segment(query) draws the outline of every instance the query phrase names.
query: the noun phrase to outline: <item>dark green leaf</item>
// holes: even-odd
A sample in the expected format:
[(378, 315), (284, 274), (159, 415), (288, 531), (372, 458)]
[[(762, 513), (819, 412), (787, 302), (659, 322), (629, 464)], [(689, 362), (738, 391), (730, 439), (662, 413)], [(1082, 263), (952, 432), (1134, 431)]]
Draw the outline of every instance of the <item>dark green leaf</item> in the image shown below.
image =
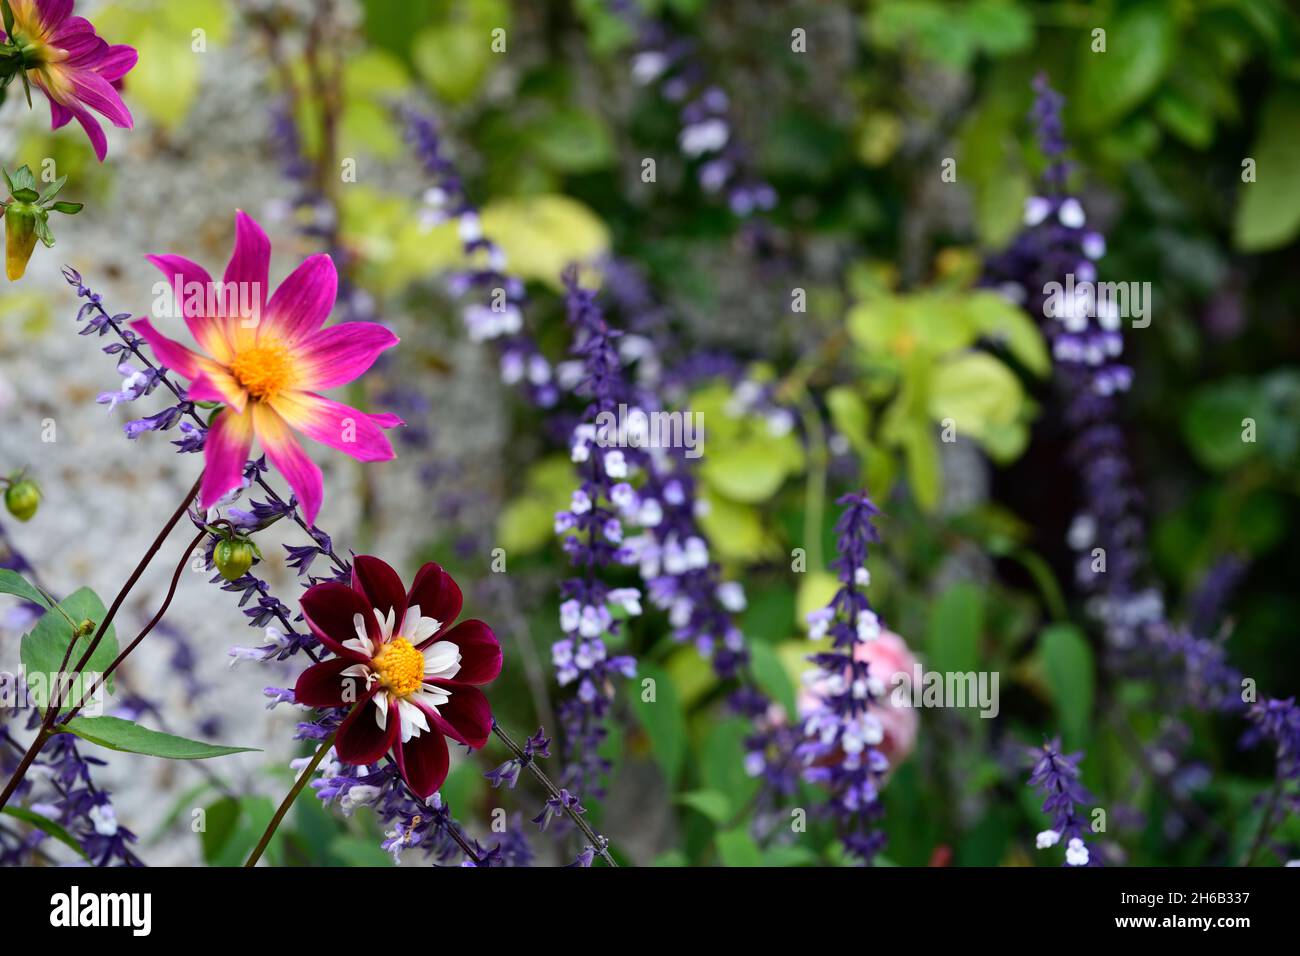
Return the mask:
[(33, 826), (67, 846), (84, 858), (88, 859), (88, 855), (75, 838), (65, 829), (61, 825), (47, 817), (25, 808), (12, 806), (4, 808), (3, 812)]
[[(79, 637), (68, 660), (69, 671), (75, 667), (88, 647), (100, 622), (106, 617), (107, 612), (102, 602), (91, 589), (82, 587), (59, 603), (63, 613), (56, 609), (47, 611), (38, 621), (34, 629), (21, 640), (20, 657), (30, 686), (33, 703), (42, 708), (48, 703), (48, 689), (59, 673), (73, 630), (68, 619), (78, 625), (89, 620), (93, 626)], [(100, 673), (105, 671), (119, 653), (114, 628), (110, 625), (85, 667), (85, 672)], [(113, 680), (110, 675), (106, 683), (108, 692), (113, 692)]]
[(1065, 747), (1072, 749), (1082, 747), (1086, 742), (1093, 709), (1094, 689), (1093, 657), (1092, 650), (1080, 631), (1072, 625), (1054, 625), (1044, 632), (1041, 639), (1041, 649), (1044, 671), (1062, 731)]
[(58, 726), (60, 731), (72, 733), (86, 740), (112, 750), (162, 757), (168, 759), (204, 759), (242, 752), (256, 752), (256, 748), (234, 747), (210, 744), (145, 728), (131, 721), (113, 717), (79, 717)]
[(6, 593), (15, 595), (26, 601), (43, 606), (49, 610), (50, 605), (44, 595), (33, 585), (14, 571), (6, 569), (0, 569), (0, 593)]
[(84, 208), (84, 204), (76, 202), (59, 201), (53, 204), (51, 208), (60, 213), (68, 215), (74, 215), (80, 212)]
[[(679, 696), (676, 686), (668, 672), (652, 665), (640, 664), (638, 678), (631, 684), (634, 713), (650, 740), (652, 750), (670, 785), (674, 785), (680, 772), (686, 749), (686, 728)], [(647, 678), (654, 679), (655, 699), (649, 702), (642, 699), (642, 681)]]

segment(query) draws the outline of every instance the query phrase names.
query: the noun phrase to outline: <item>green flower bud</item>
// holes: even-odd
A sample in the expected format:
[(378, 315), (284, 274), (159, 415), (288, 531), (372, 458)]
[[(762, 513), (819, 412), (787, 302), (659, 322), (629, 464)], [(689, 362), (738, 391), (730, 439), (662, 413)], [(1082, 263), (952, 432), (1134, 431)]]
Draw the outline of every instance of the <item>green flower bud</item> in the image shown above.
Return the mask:
[(251, 567), (255, 558), (258, 554), (258, 548), (246, 538), (232, 537), (219, 540), (214, 549), (213, 559), (219, 572), (226, 580), (233, 582), (243, 576)]
[(37, 511), (41, 495), (39, 488), (35, 482), (29, 479), (21, 479), (10, 484), (5, 493), (5, 503), (9, 512), (20, 521), (25, 522), (31, 519)]
[(5, 214), (6, 252), (6, 276), (11, 281), (16, 281), (22, 277), (35, 246), (38, 236), (37, 227), (40, 210), (32, 204), (16, 201), (8, 205)]

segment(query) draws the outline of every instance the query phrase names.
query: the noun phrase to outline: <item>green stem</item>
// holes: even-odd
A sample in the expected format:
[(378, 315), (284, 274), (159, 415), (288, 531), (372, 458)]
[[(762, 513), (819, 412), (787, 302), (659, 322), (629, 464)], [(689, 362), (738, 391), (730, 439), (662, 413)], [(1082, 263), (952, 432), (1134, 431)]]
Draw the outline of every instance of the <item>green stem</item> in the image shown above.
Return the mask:
[(333, 745), (337, 734), (337, 730), (327, 740), (323, 742), (310, 762), (304, 769), (292, 788), (284, 798), (257, 845), (248, 858), (244, 866), (253, 868), (257, 864), (286, 814)]

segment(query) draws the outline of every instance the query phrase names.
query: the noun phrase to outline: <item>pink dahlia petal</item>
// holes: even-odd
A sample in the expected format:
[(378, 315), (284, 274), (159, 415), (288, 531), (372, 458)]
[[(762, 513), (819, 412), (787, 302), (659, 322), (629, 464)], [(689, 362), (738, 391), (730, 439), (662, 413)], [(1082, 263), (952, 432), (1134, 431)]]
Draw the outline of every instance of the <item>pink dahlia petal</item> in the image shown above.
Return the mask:
[(369, 416), (372, 421), (381, 428), (386, 429), (403, 426), (406, 424), (404, 420), (392, 413), (376, 413)]
[(304, 617), (311, 631), (333, 653), (354, 663), (367, 661), (366, 655), (344, 647), (344, 643), (357, 637), (355, 616), (360, 614), (366, 626), (368, 636), (377, 641), (379, 634), (371, 606), (360, 593), (342, 582), (330, 581), (313, 585), (303, 593), (300, 602)]
[(266, 328), (288, 342), (295, 342), (319, 330), (328, 317), (335, 303), (338, 282), (337, 271), (331, 258), (323, 253), (308, 258), (283, 281), (272, 295), (265, 311)]
[(245, 466), (253, 438), (252, 418), (227, 408), (221, 411), (208, 432), (204, 447), (205, 466), (202, 478), (200, 505), (203, 509), (211, 508), (222, 496), (241, 485)]
[(24, 7), (29, 11), (34, 10), (43, 33), (48, 34), (56, 30), (72, 13), (74, 6), (74, 0), (19, 0), (11, 4), (15, 15), (20, 22), (28, 20), (30, 15), (24, 16)]
[(98, 161), (103, 162), (107, 154), (107, 138), (97, 119), (83, 106), (75, 101), (66, 105), (88, 136)]
[[(463, 604), (462, 590), (440, 565), (430, 562), (421, 567), (414, 579), (407, 600), (408, 606), (419, 606), (422, 616), (434, 618), (444, 625), (438, 634), (443, 634), (459, 615)], [(418, 645), (421, 650), (437, 639), (436, 635)]]
[(430, 721), (444, 734), (475, 749), (481, 748), (486, 742), (491, 730), (492, 719), (491, 710), (485, 695), (475, 687), (455, 681), (436, 680), (430, 683), (447, 688), (451, 693), (448, 702), (439, 706), (439, 714), (430, 714)]
[(270, 404), (290, 426), (317, 441), (343, 452), (360, 461), (383, 461), (396, 457), (391, 444), (372, 417), (349, 406), (329, 400), (310, 392), (284, 392), (271, 399)]
[(110, 45), (107, 51), (101, 58), (94, 68), (104, 79), (112, 83), (121, 79), (134, 68), (138, 61), (138, 54), (135, 48), (124, 44)]
[(73, 112), (53, 99), (48, 99), (51, 112), (51, 129), (56, 130), (61, 128), (69, 123), (74, 117)]
[(105, 116), (111, 122), (120, 128), (129, 129), (133, 128), (133, 119), (117, 91), (108, 80), (91, 70), (76, 70), (69, 73), (74, 93), (81, 102)]
[(401, 622), (406, 610), (406, 592), (399, 575), (390, 565), (375, 557), (362, 554), (353, 561), (352, 588), (365, 596), (372, 606), (386, 616), (391, 609), (396, 624)]
[(313, 665), (305, 670), (299, 677), (295, 685), (294, 696), (296, 703), (314, 707), (335, 707), (344, 705), (345, 678), (340, 673), (356, 663), (351, 658), (337, 657)]
[(352, 382), (371, 367), (381, 352), (399, 343), (398, 337), (381, 325), (368, 322), (349, 322), (314, 332), (301, 342), (297, 350), (300, 364), (300, 384), (303, 389), (313, 391), (328, 389)]
[(314, 524), (323, 499), (322, 475), (320, 469), (305, 452), (285, 422), (273, 408), (262, 402), (254, 403), (252, 414), (256, 433), (272, 465), (279, 471), (296, 495), (306, 522), (310, 525)]
[(140, 318), (129, 323), (131, 328), (147, 341), (159, 361), (164, 365), (190, 379), (197, 379), (204, 370), (206, 363), (204, 357), (158, 332), (147, 318)]
[(450, 630), (443, 633), (437, 640), (450, 642), (456, 645), (461, 654), (461, 668), (454, 678), (455, 682), (471, 685), (481, 685), (496, 680), (502, 668), (502, 649), (494, 633), (484, 622), (471, 619), (460, 623)]
[(245, 411), (248, 393), (225, 369), (209, 362), (209, 366), (192, 381), (186, 390), (189, 400), (199, 402), (205, 401), (225, 403), (241, 414)]
[(152, 255), (144, 257), (160, 271), (171, 286), (175, 303), (180, 310), (193, 338), (207, 353), (221, 362), (228, 362), (232, 356), (225, 320), (207, 315), (206, 305), (212, 289), (212, 279), (205, 269), (187, 258), (177, 255)]
[(400, 774), (416, 797), (423, 799), (428, 798), (441, 787), (447, 777), (449, 766), (449, 754), (447, 745), (442, 735), (435, 732), (422, 734), (404, 743), (399, 743), (395, 750), (395, 756)]
[(255, 304), (256, 311), (252, 317), (259, 325), (265, 321), (271, 244), (263, 229), (249, 216), (241, 210), (236, 211), (236, 233), (234, 250), (224, 274), (224, 284), (240, 289), (238, 301)]
[(341, 762), (356, 765), (366, 765), (380, 760), (397, 742), (400, 722), (396, 713), (389, 713), (384, 729), (379, 728), (376, 718), (376, 706), (373, 702), (374, 690), (365, 695), (341, 723), (335, 743), (335, 748)]

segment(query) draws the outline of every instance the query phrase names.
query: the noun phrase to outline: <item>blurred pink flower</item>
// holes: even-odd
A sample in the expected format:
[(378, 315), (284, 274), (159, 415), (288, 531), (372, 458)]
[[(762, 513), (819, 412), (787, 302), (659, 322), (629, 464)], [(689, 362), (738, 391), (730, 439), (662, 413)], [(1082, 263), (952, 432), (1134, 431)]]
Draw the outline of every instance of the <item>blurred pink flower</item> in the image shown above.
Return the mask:
[[(910, 688), (917, 660), (901, 637), (889, 630), (882, 630), (874, 641), (859, 642), (855, 645), (854, 659), (869, 664), (871, 678), (882, 681), (883, 689), (878, 701), (868, 708), (868, 712), (879, 719), (884, 737), (877, 748), (888, 759), (891, 768), (896, 768), (914, 749), (919, 728), (919, 716), (916, 709), (910, 706), (897, 706), (891, 702), (895, 687), (903, 684), (909, 704), (911, 699)], [(797, 706), (801, 720), (823, 705), (824, 688), (815, 683), (802, 689), (798, 697)], [(896, 681), (895, 675), (904, 675)]]

